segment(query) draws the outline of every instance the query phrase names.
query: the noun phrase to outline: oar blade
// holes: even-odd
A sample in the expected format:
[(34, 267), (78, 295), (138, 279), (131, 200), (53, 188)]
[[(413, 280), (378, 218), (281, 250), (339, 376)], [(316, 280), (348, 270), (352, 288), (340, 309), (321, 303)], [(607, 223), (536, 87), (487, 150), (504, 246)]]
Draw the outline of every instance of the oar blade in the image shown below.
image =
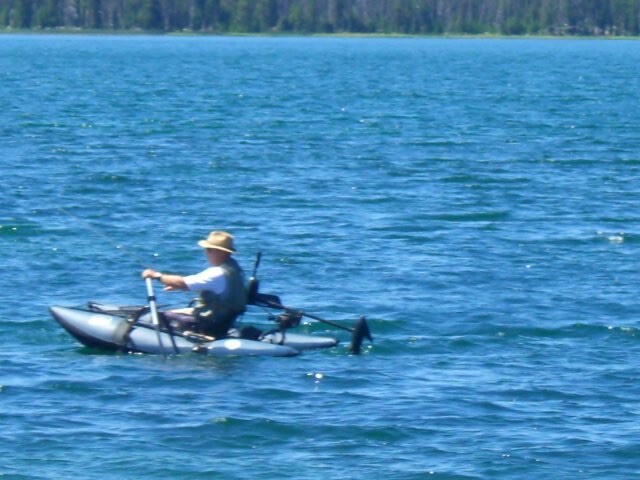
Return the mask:
[(285, 309), (281, 302), (280, 298), (276, 295), (260, 293), (256, 293), (253, 297), (250, 302), (250, 304), (262, 307), (266, 307), (276, 309)]
[(364, 316), (362, 316), (357, 322), (353, 330), (352, 337), (352, 341), (350, 347), (349, 353), (356, 355), (360, 354), (361, 348), (362, 343), (365, 338), (372, 342), (373, 342), (369, 327)]

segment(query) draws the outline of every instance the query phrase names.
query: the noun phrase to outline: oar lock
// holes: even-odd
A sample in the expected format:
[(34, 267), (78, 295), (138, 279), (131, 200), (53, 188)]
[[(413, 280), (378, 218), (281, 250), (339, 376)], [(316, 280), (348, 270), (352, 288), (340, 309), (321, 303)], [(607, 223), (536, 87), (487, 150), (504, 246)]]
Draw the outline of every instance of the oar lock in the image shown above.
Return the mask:
[(283, 314), (276, 315), (275, 320), (283, 330), (296, 327), (298, 326), (303, 316), (303, 312), (298, 310), (286, 308)]

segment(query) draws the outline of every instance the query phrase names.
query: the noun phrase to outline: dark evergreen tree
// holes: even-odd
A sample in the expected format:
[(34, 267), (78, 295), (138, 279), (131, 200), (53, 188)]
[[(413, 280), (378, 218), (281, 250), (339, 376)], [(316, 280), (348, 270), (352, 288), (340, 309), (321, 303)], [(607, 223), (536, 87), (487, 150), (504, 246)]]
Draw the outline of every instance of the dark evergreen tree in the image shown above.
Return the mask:
[(159, 0), (143, 0), (139, 14), (138, 21), (139, 21), (138, 25), (142, 28), (147, 30), (156, 31), (164, 30), (164, 25), (161, 7)]
[(40, 28), (51, 28), (56, 27), (59, 23), (57, 7), (55, 0), (44, 0), (38, 7), (36, 11), (34, 26)]
[(15, 0), (14, 19), (11, 25), (17, 28), (24, 29), (28, 29), (32, 27), (33, 5), (32, 0)]
[(257, 0), (256, 11), (256, 21), (258, 26), (258, 30), (264, 32), (268, 32), (273, 30), (277, 26), (278, 20), (277, 0)]

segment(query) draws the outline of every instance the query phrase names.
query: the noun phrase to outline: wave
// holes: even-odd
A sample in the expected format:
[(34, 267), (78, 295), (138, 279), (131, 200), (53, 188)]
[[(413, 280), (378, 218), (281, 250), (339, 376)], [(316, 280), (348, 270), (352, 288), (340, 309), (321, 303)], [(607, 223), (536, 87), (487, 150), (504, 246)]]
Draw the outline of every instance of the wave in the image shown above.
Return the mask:
[(623, 325), (619, 326), (596, 324), (588, 324), (579, 322), (558, 327), (536, 327), (518, 326), (498, 325), (484, 326), (473, 329), (465, 333), (466, 335), (477, 336), (486, 338), (507, 339), (519, 338), (558, 339), (568, 339), (602, 337), (616, 336), (625, 337), (636, 337), (640, 336), (640, 328), (633, 326), (627, 326)]

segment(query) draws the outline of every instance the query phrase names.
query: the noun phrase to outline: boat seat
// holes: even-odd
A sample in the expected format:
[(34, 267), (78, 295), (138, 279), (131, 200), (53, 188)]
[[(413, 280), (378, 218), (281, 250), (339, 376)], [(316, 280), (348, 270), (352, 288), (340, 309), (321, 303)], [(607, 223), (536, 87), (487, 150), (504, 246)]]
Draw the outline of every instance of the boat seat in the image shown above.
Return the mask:
[[(190, 330), (194, 330), (196, 327), (196, 321), (195, 317), (192, 313), (193, 309), (179, 309), (166, 311), (160, 313), (165, 323), (169, 325), (171, 329), (179, 331)], [(190, 313), (182, 312), (185, 310), (190, 310)]]

